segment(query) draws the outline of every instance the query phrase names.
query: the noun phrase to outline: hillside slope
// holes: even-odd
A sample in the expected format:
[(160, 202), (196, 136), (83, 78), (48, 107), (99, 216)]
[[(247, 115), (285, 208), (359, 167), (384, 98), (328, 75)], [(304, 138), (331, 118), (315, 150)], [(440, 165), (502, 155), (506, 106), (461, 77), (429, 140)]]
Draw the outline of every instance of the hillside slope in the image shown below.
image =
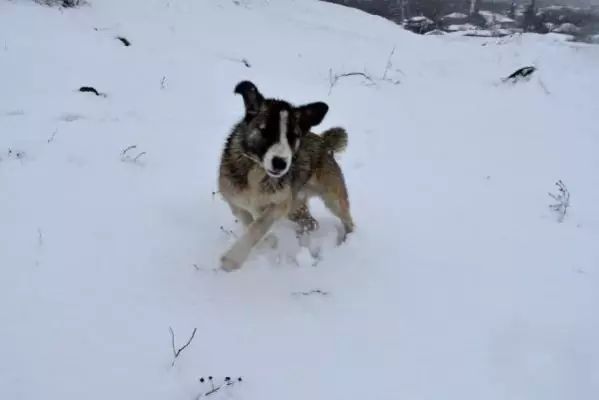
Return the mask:
[[(212, 394), (208, 399), (461, 399), (592, 400), (599, 394), (599, 138), (597, 124), (599, 47), (568, 44), (553, 36), (524, 36), (498, 40), (413, 36), (385, 20), (350, 9), (309, 0), (160, 0), (94, 0), (90, 6), (60, 11), (21, 0), (0, 3), (0, 398), (20, 400), (194, 399), (211, 388), (198, 377), (243, 377), (243, 381)], [(325, 100), (331, 109), (318, 131), (343, 124), (350, 134), (348, 150), (338, 158), (347, 178), (357, 230), (342, 247), (333, 247), (335, 221), (316, 200), (313, 207), (322, 229), (317, 235), (323, 259), (316, 261), (296, 243), (289, 225), (277, 226), (282, 252), (256, 251), (240, 272), (215, 272), (219, 257), (235, 240), (227, 231), (240, 232), (224, 202), (215, 194), (218, 161), (225, 136), (242, 112), (242, 99), (232, 93), (236, 82), (250, 78), (267, 96), (280, 96), (296, 103)], [(562, 179), (571, 193), (571, 206), (561, 224), (549, 207), (555, 182)], [(530, 82), (507, 87), (498, 79), (531, 62), (540, 68)], [(172, 364), (171, 326), (179, 349), (197, 327), (193, 341)], [(331, 88), (330, 75), (366, 71), (370, 78), (342, 77)], [(80, 86), (93, 86), (107, 97), (77, 92)], [(120, 34), (132, 42), (128, 48), (114, 38)], [(122, 159), (121, 151), (136, 144), (126, 155), (139, 160)]]

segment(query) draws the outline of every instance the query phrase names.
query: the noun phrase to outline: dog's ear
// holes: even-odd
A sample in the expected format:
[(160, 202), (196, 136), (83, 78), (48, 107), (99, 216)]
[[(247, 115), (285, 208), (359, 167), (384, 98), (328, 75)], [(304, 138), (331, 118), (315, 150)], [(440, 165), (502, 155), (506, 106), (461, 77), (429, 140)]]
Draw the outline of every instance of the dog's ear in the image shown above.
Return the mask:
[(244, 101), (246, 114), (245, 115), (245, 122), (249, 122), (257, 115), (264, 100), (263, 96), (252, 82), (248, 81), (240, 81), (236, 86), (234, 92), (236, 94), (240, 94), (243, 98)]
[(315, 102), (307, 104), (301, 106), (296, 109), (297, 115), (299, 122), (300, 128), (304, 131), (309, 131), (312, 127), (320, 124), (326, 115), (329, 109), (329, 107), (326, 103), (322, 102)]

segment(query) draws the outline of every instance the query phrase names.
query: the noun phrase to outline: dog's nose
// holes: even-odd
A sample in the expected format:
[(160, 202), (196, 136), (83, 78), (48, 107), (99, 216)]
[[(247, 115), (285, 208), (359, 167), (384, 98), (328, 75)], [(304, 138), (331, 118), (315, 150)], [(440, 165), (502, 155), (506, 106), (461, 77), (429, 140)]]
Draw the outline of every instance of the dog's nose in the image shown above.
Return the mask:
[(284, 159), (280, 157), (274, 156), (276, 157), (273, 157), (271, 162), (273, 170), (277, 172), (285, 170), (287, 166), (287, 161)]

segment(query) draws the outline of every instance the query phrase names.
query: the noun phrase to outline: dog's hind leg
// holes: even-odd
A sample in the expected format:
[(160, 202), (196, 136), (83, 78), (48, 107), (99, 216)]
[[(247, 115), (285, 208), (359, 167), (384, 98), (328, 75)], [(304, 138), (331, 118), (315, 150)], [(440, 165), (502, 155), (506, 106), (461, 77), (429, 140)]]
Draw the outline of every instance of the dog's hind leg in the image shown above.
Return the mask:
[(327, 191), (322, 197), (325, 205), (332, 213), (340, 219), (343, 225), (343, 232), (340, 232), (338, 238), (338, 244), (345, 242), (347, 235), (353, 232), (355, 228), (354, 222), (350, 212), (349, 201), (345, 187), (341, 186), (337, 192)]
[(266, 234), (275, 222), (286, 214), (289, 208), (288, 204), (280, 204), (278, 205), (271, 205), (265, 208), (261, 215), (257, 218), (249, 225), (247, 230), (221, 258), (221, 266), (224, 270), (229, 271), (235, 270), (240, 268), (247, 258), (249, 254), (254, 247)]

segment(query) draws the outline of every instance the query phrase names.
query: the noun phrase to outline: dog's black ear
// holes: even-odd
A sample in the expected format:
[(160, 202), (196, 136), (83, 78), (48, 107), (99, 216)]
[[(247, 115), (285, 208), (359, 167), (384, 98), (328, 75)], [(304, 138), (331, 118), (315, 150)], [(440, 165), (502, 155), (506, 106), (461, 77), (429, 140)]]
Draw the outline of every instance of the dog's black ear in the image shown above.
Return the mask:
[(264, 101), (264, 97), (253, 83), (249, 81), (240, 81), (236, 86), (234, 92), (236, 94), (240, 94), (243, 98), (244, 101), (246, 114), (245, 115), (245, 121), (248, 122), (256, 116), (261, 106)]
[(303, 105), (297, 108), (298, 115), (300, 128), (304, 131), (308, 131), (312, 127), (320, 124), (326, 115), (329, 109), (329, 107), (326, 103), (322, 102), (315, 102)]

